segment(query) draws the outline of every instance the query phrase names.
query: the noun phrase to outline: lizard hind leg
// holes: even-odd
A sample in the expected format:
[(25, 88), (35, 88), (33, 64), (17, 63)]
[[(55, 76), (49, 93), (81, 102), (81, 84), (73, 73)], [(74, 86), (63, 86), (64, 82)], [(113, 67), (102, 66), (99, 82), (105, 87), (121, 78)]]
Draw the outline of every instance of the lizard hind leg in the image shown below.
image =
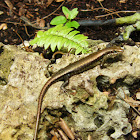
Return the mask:
[(61, 86), (60, 89), (60, 93), (66, 93), (69, 97), (69, 94), (72, 94), (73, 96), (73, 91), (69, 89), (65, 88), (69, 83), (70, 74), (66, 74), (68, 75), (64, 75), (63, 80), (64, 78), (64, 82)]
[(67, 90), (69, 90), (65, 88), (69, 83), (70, 74), (66, 74), (68, 75), (64, 75), (63, 80), (64, 78), (64, 83), (62, 84), (60, 88), (60, 92), (67, 93)]

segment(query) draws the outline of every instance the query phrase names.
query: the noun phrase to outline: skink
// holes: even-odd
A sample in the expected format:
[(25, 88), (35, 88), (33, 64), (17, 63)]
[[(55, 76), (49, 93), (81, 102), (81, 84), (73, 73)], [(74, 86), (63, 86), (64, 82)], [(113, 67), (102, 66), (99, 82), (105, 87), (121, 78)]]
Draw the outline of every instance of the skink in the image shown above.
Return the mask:
[(35, 140), (37, 139), (37, 135), (39, 124), (39, 122), (41, 110), (43, 99), (44, 96), (49, 87), (54, 83), (62, 79), (63, 79), (66, 81), (61, 85), (66, 86), (67, 83), (68, 85), (68, 78), (72, 76), (73, 75), (80, 73), (89, 69), (95, 66), (95, 64), (97, 65), (97, 63), (94, 63), (95, 62), (99, 62), (104, 56), (111, 55), (115, 55), (119, 53), (123, 52), (123, 49), (119, 47), (115, 46), (107, 48), (106, 48), (97, 52), (91, 54), (84, 58), (69, 65), (55, 73), (45, 84), (42, 89), (39, 96), (38, 101), (37, 115), (35, 131), (33, 140)]

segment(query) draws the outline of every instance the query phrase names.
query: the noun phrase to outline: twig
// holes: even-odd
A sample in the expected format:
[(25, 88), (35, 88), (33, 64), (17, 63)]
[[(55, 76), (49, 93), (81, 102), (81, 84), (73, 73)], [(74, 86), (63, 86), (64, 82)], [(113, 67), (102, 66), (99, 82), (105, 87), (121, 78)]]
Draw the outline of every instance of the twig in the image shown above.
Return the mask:
[(10, 1), (11, 0), (5, 0), (5, 2), (9, 8), (10, 14), (11, 16), (12, 14), (12, 10), (14, 6), (13, 5)]
[(66, 54), (66, 53), (59, 51), (58, 51), (53, 54), (51, 59), (54, 60), (56, 55), (59, 54), (63, 54), (61, 55), (65, 54)]
[[(106, 13), (113, 12), (111, 11), (106, 8), (104, 8), (104, 7), (101, 2), (102, 1), (98, 1), (102, 8), (106, 10), (104, 11), (108, 12)], [(111, 14), (112, 18), (114, 17), (112, 16)]]
[(108, 14), (97, 16), (95, 16), (96, 18), (109, 16), (110, 15), (120, 13), (136, 13), (138, 11), (115, 11), (117, 12), (113, 12)]
[[(132, 103), (127, 102), (124, 98), (123, 100), (131, 106), (138, 114), (140, 117), (140, 112), (134, 107), (130, 104)], [(124, 91), (122, 87), (122, 89), (124, 93), (126, 99), (127, 97), (127, 96)]]
[(12, 30), (18, 35), (18, 36), (21, 40), (24, 46), (25, 49), (26, 47), (23, 40), (20, 35), (19, 35), (15, 29)]
[(64, 133), (62, 130), (58, 129), (57, 130), (62, 138), (64, 140), (68, 140), (68, 138)]
[[(101, 9), (105, 10), (107, 13), (112, 12), (113, 12), (113, 9), (110, 9), (110, 10), (106, 8), (105, 9), (102, 5), (102, 7), (92, 9), (84, 10), (80, 10), (83, 11), (97, 11)], [(120, 17), (119, 14), (118, 17)]]
[[(62, 7), (63, 3), (64, 5), (65, 0), (64, 0), (62, 4), (54, 11), (50, 14), (42, 18), (42, 19), (46, 19), (47, 18), (53, 14), (61, 7)], [(34, 21), (30, 23), (35, 23), (37, 21)], [(41, 20), (40, 18), (39, 21)]]
[(26, 49), (25, 50), (29, 52), (33, 52), (33, 50), (28, 48), (29, 47), (26, 47), (22, 38), (15, 29), (12, 30), (18, 35), (22, 42), (24, 47), (22, 47)]
[(39, 27), (31, 23), (25, 16), (21, 16), (20, 19), (24, 21), (24, 22), (30, 26), (34, 27), (32, 28), (41, 29), (50, 29), (47, 27)]
[(101, 2), (102, 1), (97, 0), (101, 6), (103, 9), (104, 7)]
[[(119, 96), (118, 95), (119, 98), (129, 104), (131, 108), (133, 108), (140, 117), (140, 112), (134, 107), (130, 104), (132, 103), (127, 102), (126, 100)], [(124, 91), (122, 87), (121, 89), (122, 89), (125, 96), (126, 99), (127, 97), (127, 96)], [(115, 90), (117, 93), (119, 92), (115, 89)]]
[[(4, 7), (4, 8), (8, 9), (10, 8), (2, 4), (0, 4), (0, 7)], [(19, 16), (17, 12), (16, 12), (12, 9), (13, 10), (9, 12), (13, 12), (14, 14)]]
[[(111, 13), (103, 15), (97, 16), (94, 17), (96, 18), (108, 16), (112, 14), (125, 13), (136, 13), (138, 11), (117, 11), (113, 12), (113, 11), (103, 7), (99, 7), (99, 8), (90, 9), (82, 10), (80, 10), (84, 12), (85, 11), (97, 11), (101, 9), (104, 9), (106, 11), (110, 11)], [(118, 17), (120, 17), (119, 14)]]
[[(89, 9), (83, 10), (79, 10), (82, 11), (97, 11), (101, 9), (104, 9), (108, 11), (112, 11), (106, 8), (98, 7), (100, 8)], [(113, 10), (113, 9), (112, 8), (112, 10)]]
[(28, 36), (30, 37), (30, 36), (27, 29), (26, 25), (23, 27), (25, 27), (25, 31)]
[(62, 129), (67, 135), (71, 140), (74, 140), (75, 138), (72, 132), (69, 128), (65, 122), (61, 117), (60, 120), (59, 124)]
[[(30, 22), (26, 17), (22, 16), (20, 18), (26, 23), (31, 26), (38, 29), (50, 29), (47, 27), (38, 27), (33, 24), (34, 23), (37, 21)], [(52, 15), (53, 14), (64, 4), (65, 0), (64, 0), (62, 4), (54, 11), (50, 14), (42, 18), (43, 19), (44, 19)], [(37, 20), (40, 21), (42, 19)]]
[(16, 24), (14, 25), (22, 24), (17, 22), (4, 21), (0, 21), (0, 23), (5, 23)]

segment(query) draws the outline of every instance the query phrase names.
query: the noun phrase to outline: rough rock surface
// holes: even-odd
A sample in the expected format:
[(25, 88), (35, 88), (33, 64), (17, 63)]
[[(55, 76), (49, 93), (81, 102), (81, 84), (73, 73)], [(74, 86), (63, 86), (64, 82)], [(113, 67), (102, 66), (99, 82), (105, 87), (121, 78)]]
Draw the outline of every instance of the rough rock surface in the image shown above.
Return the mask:
[[(36, 53), (28, 53), (19, 49), (15, 46), (6, 45), (3, 49), (5, 49), (4, 50), (1, 55), (1, 59), (3, 59), (3, 57), (4, 53), (7, 57), (7, 59), (11, 58), (13, 59), (13, 63), (8, 71), (9, 71), (8, 82), (6, 85), (1, 85), (0, 88), (0, 100), (1, 104), (0, 109), (0, 139), (4, 140), (17, 139), (32, 139), (33, 128), (34, 126), (33, 124), (35, 120), (35, 116), (37, 103), (38, 94), (42, 88), (38, 85), (43, 84), (47, 81), (46, 80), (45, 74), (47, 63), (48, 65), (48, 61), (44, 59)], [(12, 56), (7, 54), (7, 52), (9, 52), (8, 54), (12, 54)], [(6, 63), (5, 66), (7, 68)], [(9, 65), (8, 62), (7, 65)], [(5, 68), (1, 69), (2, 70)]]
[[(41, 139), (45, 139), (47, 137), (45, 134), (46, 127), (43, 127), (43, 125), (48, 125), (48, 121), (53, 123), (54, 119), (54, 114), (60, 116), (63, 111), (72, 114), (67, 116), (63, 119), (68, 123), (69, 126), (74, 128), (74, 130), (79, 131), (78, 135), (81, 135), (82, 139), (87, 139), (87, 135), (89, 134), (95, 139), (104, 140), (108, 140), (112, 138), (117, 139), (123, 139), (123, 135), (130, 133), (132, 129), (130, 124), (127, 119), (126, 115), (129, 111), (129, 105), (120, 99), (119, 96), (124, 97), (123, 91), (129, 95), (129, 88), (125, 86), (124, 82), (131, 86), (138, 77), (140, 77), (140, 49), (135, 46), (125, 46), (125, 49), (123, 53), (122, 60), (114, 62), (102, 69), (101, 69), (99, 65), (92, 69), (78, 75), (76, 75), (70, 78), (70, 82), (67, 88), (72, 90), (73, 95), (60, 92), (60, 86), (64, 82), (60, 81), (52, 85), (48, 90), (43, 102), (42, 115), (41, 120), (47, 119), (47, 124), (41, 121), (41, 130), (39, 136)], [(41, 89), (47, 80), (48, 78), (45, 77), (45, 72), (49, 61), (44, 59), (36, 53), (30, 53), (22, 51), (13, 46), (8, 45), (3, 47), (4, 51), (2, 53), (6, 51), (10, 52), (12, 56), (13, 63), (9, 66), (10, 70), (8, 76), (6, 85), (0, 84), (0, 100), (1, 104), (0, 109), (0, 139), (4, 140), (25, 140), (31, 140), (33, 137), (34, 128), (36, 119), (35, 120), (37, 105), (37, 100)], [(116, 88), (118, 92), (118, 95), (115, 100), (115, 104), (111, 110), (107, 110), (108, 108), (108, 97), (102, 92), (97, 88), (97, 77), (104, 76), (109, 77), (110, 81), (114, 80), (116, 84)], [(50, 68), (53, 73), (72, 62), (80, 59), (79, 56), (69, 55), (70, 56), (65, 55), (54, 64)], [(124, 83), (117, 83), (116, 79), (123, 79), (122, 82)], [(1, 77), (3, 76), (3, 71), (0, 71)], [(47, 112), (46, 109), (49, 109), (49, 113), (46, 117)], [(55, 109), (59, 109), (55, 114)], [(90, 96), (92, 92), (93, 96)], [(122, 92), (122, 88), (124, 89)]]

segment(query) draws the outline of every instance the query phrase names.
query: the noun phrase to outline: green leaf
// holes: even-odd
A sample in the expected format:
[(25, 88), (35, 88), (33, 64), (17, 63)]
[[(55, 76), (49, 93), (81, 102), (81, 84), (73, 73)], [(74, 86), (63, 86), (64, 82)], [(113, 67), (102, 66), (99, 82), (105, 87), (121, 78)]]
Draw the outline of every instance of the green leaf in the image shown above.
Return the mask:
[(38, 31), (37, 33), (37, 37), (41, 37), (44, 33), (43, 31)]
[(68, 47), (68, 51), (69, 53), (70, 49), (75, 48), (78, 44), (72, 41)]
[(85, 49), (83, 49), (82, 51), (82, 55), (83, 54), (89, 53), (89, 50)]
[(67, 20), (66, 17), (62, 16), (58, 16), (54, 18), (53, 18), (50, 23), (52, 25), (57, 25), (66, 23)]
[(61, 44), (58, 46), (61, 46), (61, 49), (64, 45), (64, 43), (68, 40), (64, 38), (59, 42)]
[[(60, 31), (64, 30), (64, 28), (63, 24), (59, 24), (61, 25), (58, 25), (54, 27), (53, 28), (51, 32), (48, 34), (52, 34), (57, 35)], [(47, 30), (47, 32), (48, 32), (48, 31)]]
[[(47, 35), (51, 34), (51, 33), (54, 29), (53, 28), (55, 28), (55, 27), (51, 28), (43, 33), (45, 34), (43, 35)], [(58, 25), (57, 24), (57, 26), (58, 26)]]
[(76, 53), (76, 55), (80, 53), (83, 49), (82, 47), (78, 47), (76, 50), (75, 55)]
[(69, 45), (71, 41), (72, 40), (68, 40), (64, 43), (64, 47), (67, 48)]
[(75, 42), (71, 41), (69, 44), (68, 49), (68, 51), (73, 47)]
[(45, 49), (48, 49), (49, 45), (50, 47), (51, 42), (50, 41), (53, 36), (54, 35), (49, 35), (49, 37), (48, 35), (46, 40), (45, 38), (45, 44), (44, 45)]
[(82, 47), (87, 49), (88, 47), (88, 43), (85, 39), (83, 42), (82, 40), (79, 44), (82, 46), (84, 46)]
[(69, 21), (64, 25), (70, 28), (73, 27), (77, 29), (80, 25), (77, 21)]
[(35, 37), (37, 38), (34, 38), (34, 39), (30, 41), (30, 45), (33, 45), (37, 43), (39, 39), (40, 38)]
[(139, 32), (140, 30), (140, 21), (137, 21), (135, 25), (136, 28)]
[(43, 42), (42, 38), (39, 38), (37, 44), (37, 45), (42, 46), (43, 46)]
[(71, 12), (67, 7), (63, 6), (62, 9), (63, 12), (67, 19), (70, 19), (70, 13), (71, 15), (70, 11)]
[(61, 45), (61, 43), (63, 39), (63, 37), (58, 37), (58, 42), (57, 46), (58, 50), (62, 50), (61, 49), (63, 45), (62, 43)]
[(74, 8), (73, 10), (69, 10), (67, 7), (63, 6), (62, 9), (63, 12), (67, 19), (71, 20), (75, 18), (77, 16), (78, 12), (78, 8)]
[(70, 32), (66, 37), (69, 39), (74, 38), (72, 37), (79, 33), (81, 32), (75, 30), (75, 31)]
[(53, 38), (52, 37), (50, 41), (51, 43), (51, 48), (52, 52), (54, 52), (56, 48), (57, 44), (57, 38), (59, 37), (55, 36)]
[(65, 35), (66, 37), (68, 33), (73, 30), (73, 28), (69, 28), (67, 27), (66, 29), (61, 31), (59, 35), (61, 35), (65, 37)]
[(48, 30), (43, 32), (44, 31), (39, 31), (39, 33), (37, 33), (37, 37), (30, 42), (32, 45), (36, 43), (37, 45), (41, 46), (45, 45), (44, 46), (46, 50), (49, 46), (53, 52), (56, 48), (57, 47), (59, 51), (62, 47), (66, 47), (69, 49), (67, 50), (73, 49), (75, 50), (75, 54), (81, 53), (88, 52), (88, 44), (86, 40), (84, 39), (88, 38), (88, 37), (78, 33), (80, 32), (72, 29), (74, 28), (69, 28), (66, 26), (62, 26), (64, 25), (60, 24)]
[(87, 39), (89, 37), (82, 35), (84, 34), (77, 34), (79, 35), (75, 35), (73, 38), (73, 40), (77, 42), (81, 42), (83, 40)]
[(74, 19), (77, 15), (79, 12), (78, 13), (78, 8), (74, 8), (71, 12), (70, 10), (70, 19)]

